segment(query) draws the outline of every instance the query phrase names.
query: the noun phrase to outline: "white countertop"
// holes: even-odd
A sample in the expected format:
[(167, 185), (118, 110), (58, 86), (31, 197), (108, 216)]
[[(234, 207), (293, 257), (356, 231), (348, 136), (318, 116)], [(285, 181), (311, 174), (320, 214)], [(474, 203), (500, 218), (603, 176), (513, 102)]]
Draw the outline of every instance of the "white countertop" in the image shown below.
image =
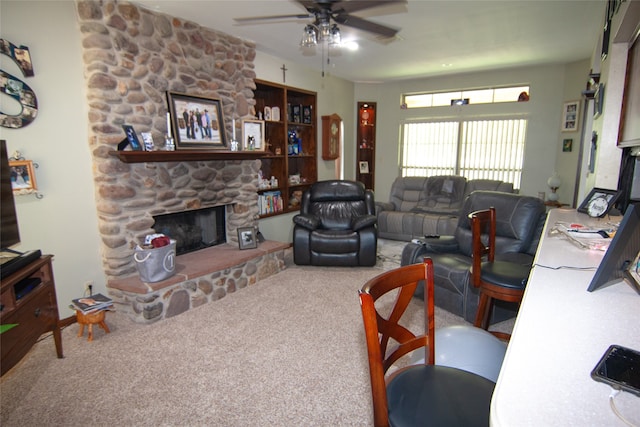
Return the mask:
[[(564, 238), (549, 232), (557, 221), (576, 222), (588, 225), (598, 221), (568, 209), (552, 209), (549, 215), (513, 332), (496, 386), (491, 405), (491, 426), (610, 426), (625, 425), (615, 415), (609, 405), (610, 386), (591, 380), (590, 373), (610, 344), (616, 344), (640, 350), (640, 296), (626, 283), (622, 282), (588, 293), (587, 288), (603, 256), (603, 251), (581, 249)], [(628, 393), (621, 393), (614, 399), (618, 410), (631, 422), (640, 425), (640, 398)], [(551, 269), (564, 266), (593, 269), (583, 270), (565, 268)]]

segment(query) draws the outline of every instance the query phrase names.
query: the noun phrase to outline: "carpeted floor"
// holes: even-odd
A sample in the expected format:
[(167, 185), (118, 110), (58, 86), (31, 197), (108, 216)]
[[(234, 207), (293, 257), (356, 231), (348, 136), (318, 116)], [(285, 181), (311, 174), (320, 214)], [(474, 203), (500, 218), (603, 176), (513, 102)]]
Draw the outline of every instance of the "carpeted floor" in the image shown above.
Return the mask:
[[(399, 263), (396, 243), (382, 244), (377, 268), (330, 268), (293, 266), (278, 274), (217, 301), (151, 325), (137, 325), (118, 312), (107, 313), (110, 335), (97, 328), (93, 342), (77, 337), (78, 325), (74, 324), (63, 331), (64, 359), (56, 359), (52, 337), (46, 337), (17, 365), (0, 379), (1, 403), (0, 424), (5, 427), (39, 425), (70, 426), (83, 425), (158, 426), (211, 425), (228, 426), (362, 426), (371, 424), (371, 401), (366, 353), (357, 291), (366, 280)], [(438, 327), (464, 323), (459, 317), (438, 309), (436, 315)], [(418, 301), (411, 322), (421, 322)]]

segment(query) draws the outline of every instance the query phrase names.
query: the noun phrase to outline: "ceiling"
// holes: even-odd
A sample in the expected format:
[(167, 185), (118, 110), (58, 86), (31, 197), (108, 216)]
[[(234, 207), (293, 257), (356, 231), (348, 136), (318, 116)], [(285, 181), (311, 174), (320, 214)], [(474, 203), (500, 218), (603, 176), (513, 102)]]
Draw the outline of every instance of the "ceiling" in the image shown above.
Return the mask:
[(355, 82), (378, 82), (544, 64), (562, 64), (590, 58), (599, 39), (606, 1), (600, 0), (508, 0), (496, 1), (474, 0), (409, 0), (405, 3), (382, 6), (353, 14), (400, 30), (394, 40), (382, 42), (370, 34), (340, 25), (343, 40), (356, 40), (360, 46), (357, 51), (331, 48), (329, 59), (324, 59), (319, 45), (313, 53), (299, 46), (305, 24), (312, 23), (313, 19), (287, 19), (239, 25), (233, 18), (275, 15), (303, 14), (307, 11), (294, 0), (139, 0), (134, 3), (152, 10), (195, 22), (203, 26), (255, 42), (257, 50), (281, 58), (285, 61), (298, 64)]

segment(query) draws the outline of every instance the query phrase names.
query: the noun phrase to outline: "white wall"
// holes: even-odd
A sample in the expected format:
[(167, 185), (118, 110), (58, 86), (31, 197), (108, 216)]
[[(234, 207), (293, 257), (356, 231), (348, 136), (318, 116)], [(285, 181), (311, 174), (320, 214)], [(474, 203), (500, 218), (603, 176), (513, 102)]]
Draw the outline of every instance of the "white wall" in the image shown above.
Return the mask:
[[(16, 45), (25, 45), (30, 49), (35, 76), (23, 80), (35, 91), (38, 102), (38, 116), (30, 125), (19, 129), (0, 128), (0, 138), (6, 139), (10, 155), (16, 149), (26, 158), (39, 164), (36, 174), (38, 189), (44, 196), (40, 201), (32, 195), (16, 196), (16, 205), (22, 242), (13, 248), (20, 251), (39, 249), (44, 253), (54, 255), (53, 266), (61, 317), (66, 317), (74, 314), (68, 307), (71, 299), (82, 295), (85, 281), (95, 281), (95, 291), (105, 292), (105, 280), (101, 264), (92, 172), (87, 132), (88, 124), (80, 41), (74, 1), (13, 1), (1, 0), (0, 5), (0, 36)], [(23, 75), (9, 57), (0, 54), (0, 69), (17, 77)], [(0, 110), (5, 111), (6, 98), (3, 94), (0, 103)]]
[[(398, 175), (399, 137), (400, 125), (404, 120), (422, 118), (452, 118), (469, 117), (479, 113), (485, 116), (513, 113), (520, 114), (529, 119), (521, 189), (522, 194), (537, 196), (539, 191), (548, 192), (547, 180), (560, 165), (556, 165), (556, 158), (561, 150), (560, 122), (565, 93), (565, 79), (585, 82), (589, 69), (586, 61), (578, 65), (570, 67), (554, 65), (520, 68), (470, 74), (464, 74), (404, 81), (379, 85), (373, 84), (356, 84), (356, 101), (377, 101), (378, 115), (376, 158), (376, 199), (387, 200), (393, 179)], [(459, 107), (441, 107), (407, 110), (400, 109), (402, 93), (428, 91), (438, 91), (522, 84), (530, 85), (530, 102), (483, 105), (470, 105)], [(560, 200), (571, 204), (575, 177), (568, 174), (560, 191)], [(580, 99), (580, 90), (573, 89), (570, 99)]]

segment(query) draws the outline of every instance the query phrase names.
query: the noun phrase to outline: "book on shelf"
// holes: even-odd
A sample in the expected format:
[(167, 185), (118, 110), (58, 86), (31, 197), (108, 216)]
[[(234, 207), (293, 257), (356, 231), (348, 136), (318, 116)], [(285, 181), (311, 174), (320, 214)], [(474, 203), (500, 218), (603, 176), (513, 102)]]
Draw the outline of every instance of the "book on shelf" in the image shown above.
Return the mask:
[(259, 214), (264, 215), (283, 211), (283, 203), (281, 193), (280, 191), (269, 191), (263, 193), (259, 195), (258, 202)]
[(99, 293), (86, 297), (71, 300), (72, 301), (74, 308), (84, 313), (84, 314), (100, 310), (105, 310), (113, 308), (113, 300)]

